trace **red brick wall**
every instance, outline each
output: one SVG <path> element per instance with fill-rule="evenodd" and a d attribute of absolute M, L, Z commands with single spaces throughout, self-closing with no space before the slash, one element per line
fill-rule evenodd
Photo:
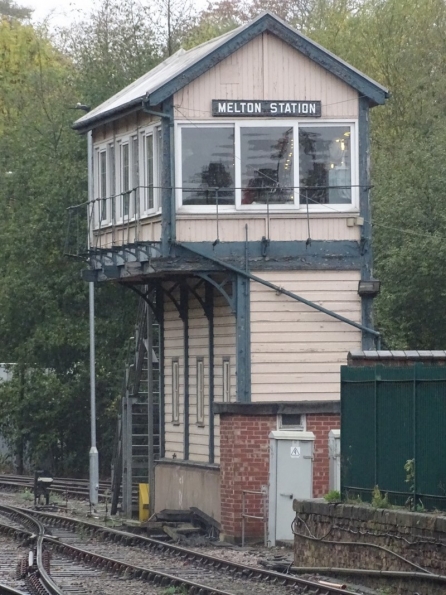
<path fill-rule="evenodd" d="M 316 437 L 314 445 L 313 478 L 313 498 L 321 497 L 329 491 L 329 466 L 328 435 L 330 430 L 340 428 L 340 416 L 337 414 L 308 414 L 306 417 L 306 427 L 307 431 L 312 431 Z"/>
<path fill-rule="evenodd" d="M 260 491 L 261 487 L 268 485 L 269 462 L 269 433 L 276 428 L 276 416 L 258 416 L 222 415 L 220 423 L 220 466 L 221 488 L 221 519 L 222 531 L 226 536 L 241 537 L 242 490 Z M 263 526 L 261 521 L 246 521 L 246 535 L 250 537 L 260 537 L 263 533 Z M 249 514 L 261 515 L 261 496 L 251 496 L 247 502 L 246 509 Z"/>
<path fill-rule="evenodd" d="M 222 533 L 228 537 L 240 538 L 242 530 L 241 518 L 242 510 L 242 490 L 260 491 L 263 486 L 268 486 L 269 466 L 269 433 L 277 427 L 276 416 L 271 415 L 244 415 L 222 414 L 220 424 L 220 467 L 221 489 L 221 517 Z M 313 472 L 313 497 L 320 497 L 328 491 L 329 481 L 328 437 L 329 430 L 340 428 L 340 416 L 336 414 L 308 414 L 306 418 L 308 431 L 314 432 L 315 436 Z M 247 513 L 262 516 L 263 512 L 261 496 L 247 496 L 246 507 Z M 261 521 L 247 520 L 245 535 L 251 538 L 263 538 L 263 525 Z"/>

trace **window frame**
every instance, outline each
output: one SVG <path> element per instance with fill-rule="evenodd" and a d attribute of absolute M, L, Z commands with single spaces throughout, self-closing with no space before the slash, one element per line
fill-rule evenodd
<path fill-rule="evenodd" d="M 219 122 L 207 120 L 197 120 L 193 122 L 186 120 L 176 120 L 174 127 L 176 153 L 175 178 L 177 182 L 175 196 L 177 213 L 191 214 L 198 213 L 216 213 L 217 207 L 213 205 L 182 205 L 182 128 L 233 128 L 234 132 L 235 184 L 235 205 L 219 205 L 218 212 L 226 212 L 255 213 L 264 214 L 268 211 L 278 213 L 287 213 L 291 211 L 300 214 L 313 213 L 359 213 L 359 175 L 358 124 L 357 119 L 351 119 L 291 118 L 256 119 L 248 118 L 227 119 L 223 122 Z M 242 204 L 241 175 L 241 161 L 240 128 L 281 127 L 293 128 L 294 150 L 293 160 L 294 190 L 294 202 L 290 204 Z M 312 205 L 300 204 L 299 149 L 299 126 L 306 127 L 323 127 L 349 126 L 350 130 L 351 165 L 351 203 L 316 204 Z"/>
<path fill-rule="evenodd" d="M 231 357 L 223 357 L 222 362 L 222 402 L 227 403 L 231 402 Z M 225 373 L 227 369 L 227 374 Z"/>
<path fill-rule="evenodd" d="M 161 173 L 160 169 L 161 161 L 161 144 L 160 133 L 161 125 L 157 123 L 147 127 L 140 131 L 140 167 L 139 178 L 141 191 L 140 194 L 140 217 L 145 217 L 157 214 L 161 211 Z M 147 198 L 148 194 L 147 173 L 147 138 L 152 136 L 153 150 L 153 208 L 147 208 L 148 201 Z"/>
<path fill-rule="evenodd" d="M 196 364 L 196 410 L 197 426 L 202 427 L 205 425 L 205 366 L 204 357 L 197 357 Z"/>
<path fill-rule="evenodd" d="M 283 417 L 288 414 L 279 414 L 277 417 L 277 429 L 279 430 L 302 431 L 306 431 L 306 414 L 290 414 L 293 415 L 300 415 L 300 424 L 283 424 Z"/>
<path fill-rule="evenodd" d="M 171 378 L 172 386 L 172 425 L 180 425 L 180 365 L 179 358 L 172 358 L 172 364 L 171 368 L 172 374 Z"/>
<path fill-rule="evenodd" d="M 233 121 L 227 122 L 215 122 L 207 120 L 194 122 L 180 120 L 175 122 L 175 131 L 174 129 L 176 151 L 175 156 L 175 178 L 177 181 L 175 193 L 176 210 L 180 212 L 195 213 L 216 213 L 217 207 L 213 205 L 183 205 L 182 200 L 182 129 L 185 128 L 226 128 L 234 129 Z M 236 205 L 236 195 L 234 205 L 218 205 L 218 211 L 234 212 Z M 236 137 L 234 137 L 235 178 L 237 174 L 236 171 L 237 160 L 235 150 Z"/>
<path fill-rule="evenodd" d="M 111 225 L 113 217 L 113 209 L 112 190 L 116 181 L 116 177 L 113 181 L 113 174 L 116 170 L 113 166 L 112 159 L 114 142 L 107 141 L 95 145 L 93 152 L 93 205 L 94 229 L 98 230 Z M 105 166 L 106 170 L 105 177 L 105 198 L 102 197 L 101 155 L 105 154 Z M 106 201 L 105 211 L 106 216 L 102 217 L 103 211 L 102 209 L 103 205 L 102 200 Z"/>

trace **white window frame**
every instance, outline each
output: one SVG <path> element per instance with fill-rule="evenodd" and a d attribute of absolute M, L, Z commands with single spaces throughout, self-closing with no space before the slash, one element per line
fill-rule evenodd
<path fill-rule="evenodd" d="M 280 212 L 287 213 L 291 211 L 301 214 L 310 213 L 359 213 L 359 162 L 357 120 L 351 119 L 289 118 L 259 119 L 248 119 L 227 119 L 223 122 L 218 122 L 206 120 L 197 120 L 192 123 L 186 120 L 179 120 L 175 122 L 175 138 L 176 156 L 175 177 L 177 181 L 176 198 L 176 208 L 178 213 L 215 213 L 217 209 L 215 205 L 182 205 L 182 139 L 181 132 L 183 128 L 234 128 L 235 184 L 235 205 L 218 205 L 219 212 L 245 212 L 266 214 L 267 204 L 242 205 L 241 176 L 241 165 L 240 128 L 251 127 L 293 127 L 294 150 L 293 163 L 293 170 L 295 187 L 293 204 L 269 204 L 269 211 L 276 213 Z M 299 204 L 299 126 L 323 127 L 350 126 L 351 168 L 351 204 L 317 204 L 313 205 Z"/>
<path fill-rule="evenodd" d="M 154 215 L 160 212 L 161 198 L 161 192 L 160 188 L 161 184 L 160 174 L 161 154 L 160 137 L 159 139 L 160 125 L 158 124 L 146 128 L 141 131 L 140 140 L 140 184 L 141 189 L 140 196 L 140 209 L 141 217 Z M 153 147 L 153 208 L 147 208 L 148 201 L 147 166 L 147 157 L 146 153 L 147 145 L 147 137 L 152 137 Z"/>
<path fill-rule="evenodd" d="M 117 223 L 121 223 L 131 221 L 130 206 L 131 203 L 129 194 L 129 213 L 124 215 L 124 187 L 123 182 L 124 178 L 123 171 L 124 164 L 123 163 L 123 147 L 127 145 L 128 147 L 128 178 L 129 190 L 131 185 L 131 171 L 132 167 L 131 162 L 131 135 L 117 139 L 117 158 L 116 160 L 118 165 L 117 170 L 118 171 L 117 178 L 116 207 L 115 205 L 116 213 Z"/>
<path fill-rule="evenodd" d="M 174 358 L 176 359 L 172 359 L 172 418 L 172 422 L 175 426 L 180 424 L 180 370 L 179 358 Z"/>
<path fill-rule="evenodd" d="M 196 368 L 196 385 L 197 401 L 196 405 L 197 423 L 198 426 L 204 426 L 205 422 L 205 415 L 204 411 L 205 407 L 205 366 L 203 357 L 197 357 Z"/>
<path fill-rule="evenodd" d="M 112 220 L 112 198 L 111 193 L 113 185 L 112 180 L 113 171 L 111 159 L 112 152 L 110 150 L 114 143 L 105 142 L 94 146 L 93 157 L 93 185 L 94 215 L 94 229 L 100 229 L 111 224 Z M 106 216 L 102 218 L 102 197 L 101 162 L 100 162 L 102 154 L 105 154 L 105 164 L 106 168 L 105 187 L 106 212 Z"/>
<path fill-rule="evenodd" d="M 282 418 L 288 414 L 282 414 L 277 416 L 277 429 L 280 430 L 302 431 L 306 431 L 306 414 L 295 414 L 300 415 L 300 419 L 301 423 L 294 425 L 287 424 L 283 424 Z"/>
<path fill-rule="evenodd" d="M 222 401 L 230 403 L 231 399 L 231 362 L 230 357 L 224 357 L 222 361 Z"/>
<path fill-rule="evenodd" d="M 181 130 L 184 128 L 205 128 L 209 129 L 220 128 L 227 128 L 234 129 L 233 122 L 215 122 L 207 120 L 205 121 L 199 121 L 192 123 L 189 121 L 179 121 L 175 123 L 175 147 L 177 147 L 175 163 L 175 179 L 177 180 L 175 196 L 176 200 L 176 207 L 177 211 L 191 213 L 216 213 L 216 206 L 210 205 L 182 205 L 182 139 Z M 219 211 L 234 212 L 236 205 L 219 205 Z M 237 165 L 237 160 L 235 156 L 235 165 Z M 235 135 L 234 137 L 234 143 L 236 143 Z M 235 177 L 237 175 L 235 169 Z"/>

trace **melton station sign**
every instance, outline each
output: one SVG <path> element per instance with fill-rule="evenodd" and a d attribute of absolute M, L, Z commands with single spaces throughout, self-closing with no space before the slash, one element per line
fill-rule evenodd
<path fill-rule="evenodd" d="M 242 116 L 267 117 L 321 117 L 321 101 L 307 101 L 303 100 L 295 101 L 287 101 L 283 100 L 277 101 L 235 100 L 212 100 L 212 115 L 226 117 Z"/>

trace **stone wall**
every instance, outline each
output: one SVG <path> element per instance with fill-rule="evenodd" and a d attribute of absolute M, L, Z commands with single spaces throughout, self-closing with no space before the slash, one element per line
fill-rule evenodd
<path fill-rule="evenodd" d="M 413 513 L 399 509 L 378 509 L 363 505 L 333 504 L 317 501 L 294 501 L 293 507 L 296 512 L 294 554 L 295 566 L 304 567 L 364 569 L 410 573 L 414 573 L 412 577 L 388 577 L 385 588 L 390 588 L 389 593 L 399 593 L 409 595 L 418 592 L 422 595 L 438 595 L 446 593 L 446 528 L 446 516 L 423 513 Z M 434 578 L 425 581 L 418 575 L 425 570 L 444 577 L 444 581 Z M 375 585 L 380 581 L 377 579 L 371 582 Z"/>

